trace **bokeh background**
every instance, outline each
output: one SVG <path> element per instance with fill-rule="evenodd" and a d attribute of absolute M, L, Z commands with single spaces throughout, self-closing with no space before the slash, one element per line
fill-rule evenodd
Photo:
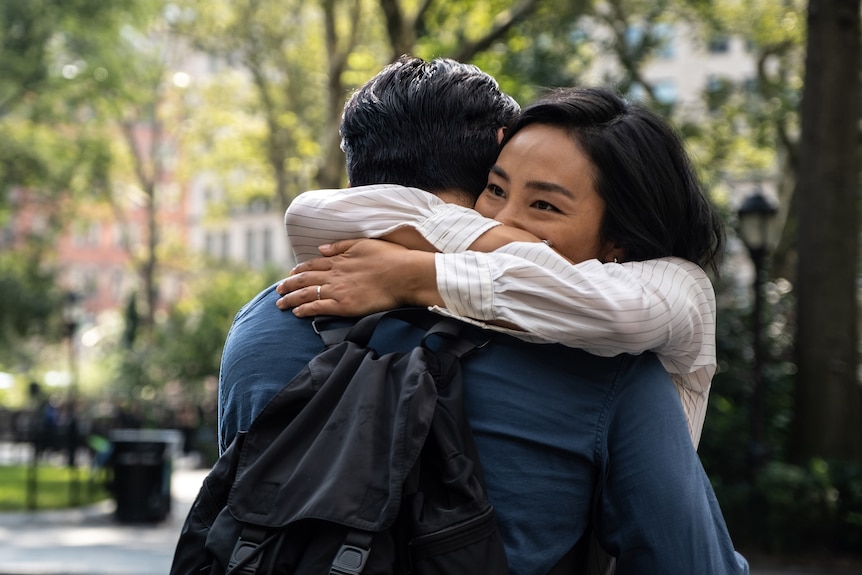
<path fill-rule="evenodd" d="M 27 0 L 0 0 L 0 442 L 31 448 L 47 464 L 75 468 L 97 462 L 112 428 L 181 429 L 184 449 L 206 467 L 215 459 L 215 396 L 221 348 L 233 316 L 245 301 L 293 267 L 281 217 L 293 197 L 305 190 L 346 185 L 336 128 L 348 93 L 401 54 L 450 57 L 477 64 L 523 105 L 548 86 L 607 84 L 669 117 L 685 138 L 708 194 L 725 216 L 729 240 L 724 265 L 713 277 L 719 300 L 717 373 L 699 451 L 739 547 L 749 552 L 808 560 L 858 560 L 862 555 L 862 389 L 859 384 L 860 10 L 860 0 L 461 0 Z"/>

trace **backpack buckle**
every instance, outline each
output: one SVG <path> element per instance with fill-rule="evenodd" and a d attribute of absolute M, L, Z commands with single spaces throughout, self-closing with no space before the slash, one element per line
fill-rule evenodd
<path fill-rule="evenodd" d="M 228 565 L 227 572 L 232 575 L 255 575 L 260 565 L 262 554 L 257 551 L 261 544 L 240 538 L 238 539 L 230 557 Z"/>
<path fill-rule="evenodd" d="M 338 551 L 334 559 L 330 568 L 329 575 L 359 575 L 363 570 L 370 552 L 370 548 L 365 548 L 350 544 L 345 542 Z"/>

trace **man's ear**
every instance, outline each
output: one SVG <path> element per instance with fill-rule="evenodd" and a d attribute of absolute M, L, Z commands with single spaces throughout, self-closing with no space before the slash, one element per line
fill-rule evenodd
<path fill-rule="evenodd" d="M 504 127 L 500 127 L 497 131 L 497 135 L 498 145 L 502 140 L 505 134 L 506 128 Z"/>

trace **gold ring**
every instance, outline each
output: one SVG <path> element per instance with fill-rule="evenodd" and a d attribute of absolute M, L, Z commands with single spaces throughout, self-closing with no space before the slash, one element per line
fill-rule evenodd
<path fill-rule="evenodd" d="M 317 300 L 320 300 L 321 298 L 321 290 L 322 286 L 318 284 L 317 289 Z"/>

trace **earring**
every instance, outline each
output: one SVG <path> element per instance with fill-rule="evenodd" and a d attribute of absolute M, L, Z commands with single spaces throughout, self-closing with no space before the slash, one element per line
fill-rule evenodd
<path fill-rule="evenodd" d="M 619 263 L 618 260 L 618 259 L 619 258 L 615 257 L 614 256 L 613 263 Z"/>

